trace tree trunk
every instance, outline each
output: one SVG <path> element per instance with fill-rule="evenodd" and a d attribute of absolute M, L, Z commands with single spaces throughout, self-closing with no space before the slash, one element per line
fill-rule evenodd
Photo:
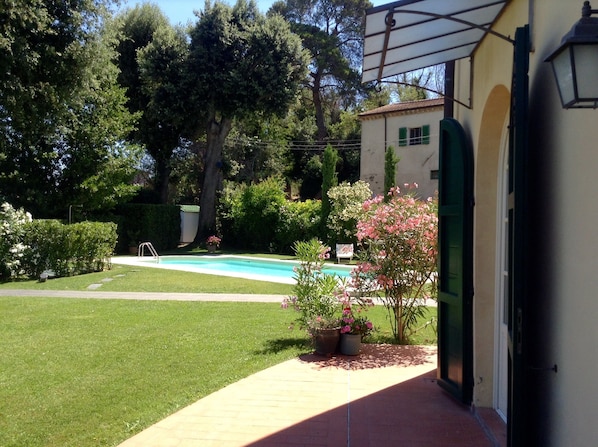
<path fill-rule="evenodd" d="M 160 160 L 160 161 L 156 160 L 156 166 L 155 191 L 159 198 L 162 205 L 168 203 L 169 183 L 170 176 L 171 170 L 170 166 L 169 161 Z"/>
<path fill-rule="evenodd" d="M 314 106 L 315 110 L 317 131 L 317 137 L 318 141 L 324 141 L 327 135 L 327 131 L 325 121 L 321 94 L 320 90 L 321 86 L 321 78 L 319 73 L 312 73 L 314 81 L 312 89 L 312 93 Z"/>
<path fill-rule="evenodd" d="M 204 171 L 204 178 L 201 192 L 200 203 L 200 211 L 198 229 L 197 235 L 195 241 L 196 244 L 201 244 L 209 234 L 215 234 L 216 228 L 216 198 L 221 182 L 221 170 L 223 146 L 226 138 L 232 127 L 232 120 L 229 118 L 223 118 L 218 122 L 215 116 L 212 116 L 209 122 L 207 132 L 207 147 L 205 156 Z"/>

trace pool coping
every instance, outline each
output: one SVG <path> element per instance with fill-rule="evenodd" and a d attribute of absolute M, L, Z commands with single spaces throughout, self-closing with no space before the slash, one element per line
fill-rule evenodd
<path fill-rule="evenodd" d="M 138 257 L 140 256 L 120 256 L 112 257 L 111 262 L 117 264 L 142 267 L 159 268 L 170 270 L 184 271 L 188 272 L 230 277 L 286 284 L 295 284 L 295 280 L 291 278 L 237 272 L 220 272 L 195 266 L 187 266 L 160 264 L 159 258 L 168 258 L 191 257 L 210 259 L 222 258 L 243 259 L 255 260 L 264 262 L 273 261 L 287 263 L 298 263 L 294 260 L 275 259 L 223 254 L 210 254 L 208 255 L 169 255 L 161 256 L 157 259 L 150 256 Z M 352 269 L 357 266 L 353 266 L 340 264 L 332 264 L 335 268 Z"/>

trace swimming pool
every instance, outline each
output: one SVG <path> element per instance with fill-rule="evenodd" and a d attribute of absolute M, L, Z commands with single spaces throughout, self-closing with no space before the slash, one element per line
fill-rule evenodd
<path fill-rule="evenodd" d="M 283 283 L 294 284 L 294 268 L 300 264 L 296 261 L 284 260 L 276 260 L 229 255 L 207 256 L 199 256 L 190 255 L 186 256 L 161 256 L 158 263 L 155 259 L 148 257 L 123 257 L 113 258 L 113 263 L 170 269 L 217 275 Z M 349 277 L 353 266 L 333 264 L 326 264 L 324 272 L 342 277 Z"/>

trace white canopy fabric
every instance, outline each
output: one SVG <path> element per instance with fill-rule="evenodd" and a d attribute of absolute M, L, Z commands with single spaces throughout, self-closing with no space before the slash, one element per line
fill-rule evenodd
<path fill-rule="evenodd" d="M 402 0 L 368 9 L 366 17 L 362 81 L 368 82 L 470 56 L 487 33 L 495 34 L 490 28 L 509 0 Z"/>

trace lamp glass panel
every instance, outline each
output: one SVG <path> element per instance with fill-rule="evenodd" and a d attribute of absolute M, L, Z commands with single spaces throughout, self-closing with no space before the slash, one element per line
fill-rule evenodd
<path fill-rule="evenodd" d="M 578 93 L 578 97 L 583 100 L 586 99 L 598 99 L 598 81 L 597 77 L 598 71 L 598 45 L 584 44 L 586 45 L 572 45 L 576 73 Z"/>
<path fill-rule="evenodd" d="M 574 81 L 572 72 L 570 51 L 570 47 L 568 46 L 552 59 L 552 63 L 561 98 L 563 105 L 568 104 L 575 99 Z"/>

